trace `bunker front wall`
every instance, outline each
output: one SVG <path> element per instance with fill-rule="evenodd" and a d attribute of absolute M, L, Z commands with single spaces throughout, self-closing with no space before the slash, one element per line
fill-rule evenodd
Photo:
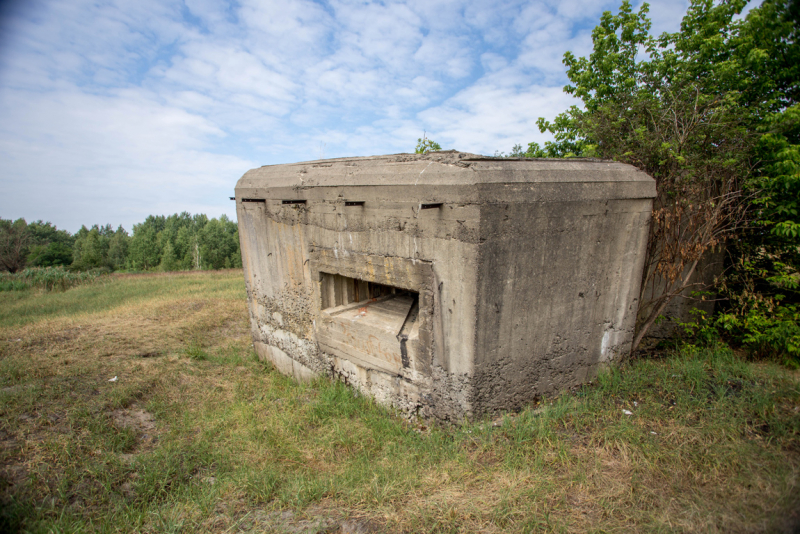
<path fill-rule="evenodd" d="M 383 402 L 406 412 L 452 420 L 493 411 L 518 408 L 538 397 L 586 381 L 601 364 L 630 347 L 652 196 L 652 180 L 624 165 L 594 162 L 539 162 L 532 172 L 528 162 L 470 160 L 401 155 L 395 157 L 359 158 L 267 167 L 248 172 L 236 186 L 236 202 L 255 350 L 282 372 L 304 380 L 320 374 L 337 376 Z M 398 347 L 392 327 L 389 303 L 414 324 Z M 364 303 L 366 282 L 392 288 L 399 296 L 390 295 Z M 351 297 L 335 301 L 334 286 Z"/>
<path fill-rule="evenodd" d="M 252 327 L 257 351 L 283 372 L 303 379 L 318 374 L 334 374 L 380 400 L 410 413 L 456 420 L 471 412 L 467 379 L 472 373 L 477 272 L 479 208 L 459 184 L 445 183 L 453 177 L 425 177 L 430 183 L 414 187 L 414 198 L 408 192 L 428 161 L 421 166 L 400 166 L 397 177 L 373 176 L 363 166 L 359 178 L 371 184 L 394 180 L 407 182 L 401 186 L 315 186 L 304 189 L 272 187 L 237 188 L 237 207 Z M 319 328 L 324 321 L 322 276 L 334 274 L 409 290 L 419 295 L 419 348 L 406 365 L 387 369 L 378 360 L 366 361 L 367 353 L 388 353 L 377 338 L 367 336 L 364 347 L 357 332 L 338 332 L 340 339 L 331 339 Z M 451 202 L 441 209 L 422 209 L 420 199 L 446 198 Z M 457 303 L 453 312 L 443 316 L 437 302 L 441 297 Z M 307 201 L 303 204 L 283 204 L 284 200 L 299 197 Z M 242 197 L 263 198 L 265 202 L 241 202 Z M 346 200 L 360 201 L 363 205 L 345 206 Z M 427 168 L 426 174 L 451 168 Z"/>

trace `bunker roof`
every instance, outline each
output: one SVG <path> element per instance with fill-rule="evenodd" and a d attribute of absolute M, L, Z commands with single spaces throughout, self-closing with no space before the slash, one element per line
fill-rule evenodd
<path fill-rule="evenodd" d="M 414 186 L 421 190 L 433 187 L 440 190 L 466 187 L 493 188 L 504 185 L 540 184 L 544 187 L 590 185 L 602 187 L 604 183 L 611 187 L 606 198 L 651 198 L 655 196 L 655 181 L 645 173 L 630 165 L 607 160 L 584 158 L 555 159 L 511 158 L 496 158 L 452 150 L 418 154 L 405 153 L 388 155 L 329 159 L 287 164 L 263 166 L 246 172 L 236 185 L 236 197 L 286 198 L 291 190 L 296 198 L 306 198 L 303 192 L 313 188 L 394 187 Z"/>

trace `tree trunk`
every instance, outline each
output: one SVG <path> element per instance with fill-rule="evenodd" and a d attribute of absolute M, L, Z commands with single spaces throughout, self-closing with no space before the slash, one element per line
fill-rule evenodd
<path fill-rule="evenodd" d="M 690 285 L 689 282 L 698 264 L 699 260 L 695 260 L 687 273 L 682 278 L 682 282 L 679 288 L 665 296 L 661 303 L 653 309 L 637 333 L 632 344 L 631 350 L 631 354 L 635 353 L 642 340 L 657 319 L 671 301 Z"/>

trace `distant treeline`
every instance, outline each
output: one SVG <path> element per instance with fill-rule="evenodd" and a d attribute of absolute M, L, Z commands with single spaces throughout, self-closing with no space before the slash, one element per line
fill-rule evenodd
<path fill-rule="evenodd" d="M 22 218 L 15 221 L 0 219 L 0 269 L 13 273 L 28 267 L 42 267 L 61 266 L 75 271 L 106 270 L 147 271 L 204 270 L 242 267 L 237 224 L 224 215 L 217 219 L 210 219 L 204 214 L 193 215 L 184 212 L 168 216 L 148 216 L 144 222 L 134 225 L 132 236 L 120 225 L 115 231 L 110 225 L 83 227 L 73 235 L 48 222 L 36 221 L 29 224 Z"/>

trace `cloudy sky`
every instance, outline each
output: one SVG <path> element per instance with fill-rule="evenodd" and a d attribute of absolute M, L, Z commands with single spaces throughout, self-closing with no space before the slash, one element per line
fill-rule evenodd
<path fill-rule="evenodd" d="M 83 224 L 121 224 L 129 230 L 149 214 L 169 214 L 184 211 L 236 217 L 231 197 L 236 180 L 248 169 L 262 165 L 335 157 L 410 152 L 424 131 L 444 147 L 486 154 L 545 139 L 534 124 L 539 116 L 550 118 L 573 103 L 561 90 L 566 81 L 561 58 L 566 50 L 586 56 L 591 48 L 590 33 L 603 11 L 617 9 L 619 0 L 545 0 L 525 1 L 419 0 L 373 2 L 341 0 L 29 0 L 0 2 L 0 218 L 50 221 L 74 233 Z M 675 31 L 688 4 L 683 0 L 651 0 L 654 32 Z"/>

